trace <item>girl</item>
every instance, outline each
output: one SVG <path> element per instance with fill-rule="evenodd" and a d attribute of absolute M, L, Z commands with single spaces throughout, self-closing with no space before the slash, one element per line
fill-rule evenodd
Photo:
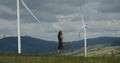
<path fill-rule="evenodd" d="M 58 51 L 57 50 L 58 55 L 61 55 L 63 51 L 64 46 L 63 45 L 63 35 L 62 31 L 59 31 L 58 34 L 58 43 L 59 41 L 57 49 Z"/>

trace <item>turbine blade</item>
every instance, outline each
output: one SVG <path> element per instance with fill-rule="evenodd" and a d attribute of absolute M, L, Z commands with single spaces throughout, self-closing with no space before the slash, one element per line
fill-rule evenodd
<path fill-rule="evenodd" d="M 84 18 L 82 15 L 82 24 L 85 25 Z"/>
<path fill-rule="evenodd" d="M 84 28 L 84 24 L 80 29 L 79 33 L 78 34 L 79 38 L 80 36 L 80 34 L 83 28 Z"/>
<path fill-rule="evenodd" d="M 38 23 L 40 23 L 40 21 L 36 16 L 28 7 L 23 0 L 21 0 L 22 5 L 26 8 L 28 12 L 29 12 Z"/>

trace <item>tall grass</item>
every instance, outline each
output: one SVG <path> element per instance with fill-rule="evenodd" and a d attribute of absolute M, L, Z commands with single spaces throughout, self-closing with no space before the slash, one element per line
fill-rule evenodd
<path fill-rule="evenodd" d="M 119 57 L 115 56 L 110 55 L 112 56 L 105 56 L 93 57 L 89 57 L 75 56 L 59 56 L 48 54 L 19 54 L 21 55 L 14 53 L 0 53 L 0 63 L 120 63 L 120 57 L 118 56 Z"/>

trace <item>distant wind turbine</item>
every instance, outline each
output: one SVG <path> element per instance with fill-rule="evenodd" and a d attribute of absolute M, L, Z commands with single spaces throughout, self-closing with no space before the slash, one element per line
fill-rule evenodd
<path fill-rule="evenodd" d="M 79 35 L 80 37 L 80 33 L 83 28 L 84 34 L 83 38 L 84 36 L 84 53 L 86 58 L 87 56 L 87 39 L 86 35 L 87 37 L 86 28 L 86 24 L 85 24 L 83 16 L 82 17 L 82 27 L 80 29 Z"/>

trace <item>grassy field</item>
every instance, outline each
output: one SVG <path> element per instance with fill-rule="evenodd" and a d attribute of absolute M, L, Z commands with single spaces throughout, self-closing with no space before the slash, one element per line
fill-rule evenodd
<path fill-rule="evenodd" d="M 89 57 L 75 56 L 59 56 L 47 54 L 20 54 L 20 55 L 13 53 L 0 53 L 0 63 L 120 63 L 120 57 L 118 56 L 105 56 L 93 57 Z"/>

